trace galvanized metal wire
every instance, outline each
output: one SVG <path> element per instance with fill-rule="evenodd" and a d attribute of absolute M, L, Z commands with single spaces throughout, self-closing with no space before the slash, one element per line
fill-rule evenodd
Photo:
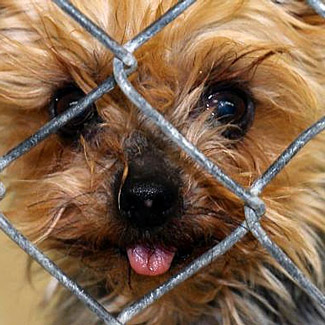
<path fill-rule="evenodd" d="M 325 17 L 325 4 L 323 0 L 307 0 L 308 3 L 320 16 Z"/>
<path fill-rule="evenodd" d="M 0 227 L 6 234 L 10 238 L 15 242 L 31 257 L 35 260 L 48 272 L 57 279 L 60 283 L 74 294 L 93 312 L 106 324 L 117 325 L 121 323 L 108 313 L 105 308 L 92 297 L 81 287 L 75 282 L 66 275 L 63 271 L 59 269 L 57 265 L 50 259 L 36 248 L 35 246 L 31 244 L 29 240 L 16 230 L 2 213 L 0 213 Z"/>
<path fill-rule="evenodd" d="M 98 302 L 68 276 L 44 254 L 40 251 L 28 240 L 0 213 L 0 228 L 28 254 L 78 298 L 106 324 L 124 324 L 170 290 L 196 273 L 226 252 L 250 231 L 260 243 L 278 262 L 307 294 L 325 308 L 325 295 L 309 281 L 289 258 L 268 236 L 260 224 L 260 220 L 267 210 L 263 202 L 259 197 L 262 191 L 305 145 L 318 134 L 325 130 L 325 116 L 301 134 L 279 157 L 260 178 L 255 181 L 250 189 L 245 189 L 233 180 L 206 157 L 136 91 L 128 80 L 128 76 L 137 68 L 137 61 L 133 55 L 134 51 L 145 43 L 176 18 L 195 2 L 195 0 L 180 1 L 160 18 L 127 43 L 123 45 L 119 44 L 69 2 L 64 0 L 53 0 L 56 4 L 114 54 L 113 67 L 113 75 L 106 79 L 101 85 L 94 89 L 71 108 L 46 124 L 36 133 L 0 158 L 0 172 L 17 159 L 85 110 L 94 102 L 118 85 L 130 101 L 137 106 L 139 110 L 156 124 L 180 149 L 184 151 L 197 163 L 243 201 L 246 220 L 222 241 L 187 266 L 182 271 L 138 301 L 127 307 L 115 318 Z M 325 7 L 323 1 L 309 0 L 308 3 L 321 15 L 325 17 Z M 5 188 L 0 182 L 0 199 L 5 196 Z"/>

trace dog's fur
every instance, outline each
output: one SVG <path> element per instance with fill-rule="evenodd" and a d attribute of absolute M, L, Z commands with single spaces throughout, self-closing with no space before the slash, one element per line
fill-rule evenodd
<path fill-rule="evenodd" d="M 116 313 L 176 273 L 196 257 L 231 233 L 244 219 L 242 202 L 199 168 L 130 103 L 118 88 L 97 101 L 96 106 L 103 121 L 90 132 L 71 143 L 64 140 L 59 134 L 51 136 L 9 167 L 1 176 L 7 187 L 7 195 L 2 205 L 21 230 L 53 257 L 62 268 L 101 301 L 109 311 Z M 135 88 L 209 158 L 243 186 L 249 186 L 301 132 L 325 113 L 325 21 L 314 13 L 302 0 L 275 1 L 267 0 L 200 0 L 137 51 L 138 69 L 130 78 Z M 112 54 L 49 0 L 0 0 L 0 126 L 1 154 L 5 152 L 32 134 L 50 119 L 48 109 L 53 94 L 66 84 L 74 83 L 87 93 L 112 74 Z M 250 234 L 228 252 L 202 271 L 173 290 L 132 320 L 129 324 L 284 324 L 325 324 L 324 312 L 293 283 L 279 266 Z M 319 135 L 267 187 L 262 195 L 268 209 L 261 223 L 270 236 L 320 289 L 324 289 L 322 258 L 325 218 L 324 136 Z M 132 153 L 137 145 L 162 159 L 165 165 L 179 174 L 183 204 L 182 215 L 154 231 L 140 231 L 120 218 L 116 206 L 115 184 L 132 159 Z M 226 139 L 222 134 L 222 127 L 207 127 L 205 113 L 192 114 L 206 85 L 220 82 L 237 82 L 253 95 L 256 107 L 254 122 L 245 136 L 237 140 Z M 170 0 L 92 0 L 74 0 L 74 4 L 118 42 L 125 43 L 158 18 L 178 1 Z M 165 274 L 153 277 L 140 276 L 130 268 L 124 249 L 138 242 L 180 248 L 191 251 L 188 257 L 179 258 Z M 98 324 L 97 318 L 74 297 L 57 287 L 53 301 L 57 302 L 51 311 L 56 324 Z M 137 136 L 150 142 L 150 147 L 137 143 Z"/>

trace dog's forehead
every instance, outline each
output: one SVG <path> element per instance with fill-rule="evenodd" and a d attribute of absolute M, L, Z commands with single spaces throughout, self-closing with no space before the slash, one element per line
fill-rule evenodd
<path fill-rule="evenodd" d="M 258 38 L 271 38 L 275 39 L 286 34 L 283 24 L 293 24 L 297 23 L 282 7 L 269 0 L 257 0 L 243 1 L 239 0 L 225 1 L 220 0 L 206 1 L 199 0 L 159 33 L 166 36 L 162 40 L 168 45 L 180 39 L 188 38 L 204 30 L 205 34 L 212 32 L 216 35 L 220 34 L 227 37 L 236 38 L 236 34 L 240 36 L 244 35 L 254 35 Z M 76 7 L 118 42 L 124 43 L 131 39 L 152 23 L 174 5 L 178 3 L 174 0 L 156 0 L 152 1 L 144 0 L 135 1 L 123 0 L 97 0 L 93 1 L 80 0 L 72 2 Z M 19 23 L 36 30 L 44 36 L 56 38 L 63 35 L 81 42 L 83 38 L 93 45 L 96 41 L 89 36 L 87 38 L 83 29 L 51 1 L 33 0 L 4 0 L 2 7 L 11 10 L 11 23 Z M 272 28 L 272 33 L 270 33 L 268 28 Z M 80 33 L 84 34 L 82 39 Z M 276 32 L 281 29 L 281 33 Z"/>
<path fill-rule="evenodd" d="M 213 42 L 220 39 L 222 44 L 229 40 L 245 46 L 256 43 L 271 42 L 275 44 L 290 45 L 295 41 L 299 42 L 300 34 L 294 31 L 294 24 L 299 24 L 289 14 L 271 1 L 267 0 L 258 1 L 254 0 L 244 2 L 240 0 L 227 1 L 216 0 L 212 1 L 198 1 L 148 42 L 150 48 L 143 47 L 137 53 L 141 53 L 146 56 L 146 60 L 156 62 L 160 60 L 168 61 L 170 53 L 182 58 L 181 62 L 186 62 L 187 55 L 194 56 L 201 52 L 207 52 L 214 46 Z M 108 50 L 51 1 L 30 0 L 26 1 L 19 0 L 3 1 L 4 12 L 2 21 L 3 27 L 10 26 L 10 32 L 3 28 L 2 33 L 27 45 L 26 49 L 31 57 L 35 53 L 35 60 L 39 60 L 40 49 L 44 49 L 43 60 L 48 60 L 47 64 L 53 72 L 53 67 L 50 63 L 54 56 L 59 54 L 61 62 L 74 66 L 87 66 L 96 72 L 104 67 L 104 76 L 112 71 L 105 71 L 114 54 Z M 119 43 L 123 44 L 136 36 L 174 5 L 178 1 L 153 1 L 141 0 L 137 1 L 97 0 L 93 1 L 80 0 L 72 2 L 78 9 Z M 214 58 L 225 54 L 221 51 L 213 54 Z"/>
<path fill-rule="evenodd" d="M 174 92 L 174 84 L 181 83 L 187 92 L 209 69 L 217 67 L 216 72 L 226 70 L 232 60 L 238 57 L 236 70 L 245 71 L 257 57 L 265 57 L 266 51 L 277 53 L 276 62 L 279 71 L 286 71 L 285 76 L 277 73 L 278 81 L 271 87 L 275 88 L 280 79 L 287 84 L 293 79 L 296 72 L 305 73 L 299 66 L 299 62 L 311 57 L 317 57 L 313 51 L 319 51 L 313 45 L 313 39 L 306 38 L 306 33 L 314 33 L 313 26 L 308 25 L 289 14 L 285 7 L 268 0 L 199 1 L 192 6 L 139 49 L 135 54 L 139 62 L 138 72 L 143 80 L 157 81 L 151 89 L 159 89 L 161 81 Z M 4 70 L 18 72 L 26 90 L 25 94 L 31 94 L 32 101 L 26 96 L 21 99 L 24 106 L 40 107 L 47 103 L 51 94 L 64 83 L 75 82 L 85 91 L 89 91 L 112 74 L 112 53 L 51 1 L 29 0 L 4 0 L 1 4 L 3 8 L 0 21 L 3 41 L 0 45 Z M 153 1 L 141 0 L 137 1 L 97 0 L 93 1 L 80 0 L 71 2 L 91 20 L 122 45 L 137 35 L 174 5 L 178 1 Z M 268 74 L 268 79 L 259 85 L 260 89 L 270 84 L 276 70 L 272 67 L 264 69 L 264 74 Z M 296 56 L 293 60 L 283 53 L 291 51 L 292 48 Z M 35 99 L 35 88 L 43 100 Z M 265 60 L 259 60 L 258 64 L 263 65 Z M 5 80 L 11 76 L 3 76 Z M 10 85 L 12 80 L 7 80 Z"/>

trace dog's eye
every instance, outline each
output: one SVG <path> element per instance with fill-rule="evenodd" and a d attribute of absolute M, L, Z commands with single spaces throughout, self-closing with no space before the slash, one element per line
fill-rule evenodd
<path fill-rule="evenodd" d="M 70 85 L 60 89 L 56 92 L 52 98 L 49 108 L 50 117 L 53 118 L 59 115 L 70 108 L 86 95 L 78 86 Z M 86 110 L 66 124 L 59 129 L 59 133 L 62 137 L 69 138 L 74 138 L 82 133 L 95 120 L 99 119 L 95 105 L 92 105 L 86 109 Z"/>
<path fill-rule="evenodd" d="M 227 124 L 227 129 L 223 132 L 223 136 L 230 139 L 239 139 L 247 132 L 253 121 L 255 109 L 252 97 L 249 93 L 235 86 L 227 86 L 213 85 L 206 88 L 202 95 L 199 106 L 210 113 L 207 122 L 211 128 L 220 124 Z"/>

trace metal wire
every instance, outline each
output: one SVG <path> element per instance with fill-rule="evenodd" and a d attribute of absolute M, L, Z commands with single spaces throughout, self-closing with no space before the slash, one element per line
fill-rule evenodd
<path fill-rule="evenodd" d="M 113 76 L 111 76 L 105 80 L 102 84 L 95 88 L 88 94 L 69 109 L 53 119 L 43 126 L 40 130 L 0 158 L 0 172 L 11 164 L 15 160 L 45 139 L 51 134 L 56 132 L 64 125 L 86 110 L 91 104 L 113 89 L 116 83 Z M 160 31 L 164 27 L 172 21 L 197 0 L 186 0 L 179 3 L 166 12 L 162 17 L 145 29 L 126 44 L 126 46 L 130 52 L 132 52 L 145 43 L 150 37 L 150 32 L 152 33 L 152 37 Z M 110 37 L 102 30 L 98 28 L 97 32 L 105 34 L 107 37 L 103 35 L 97 39 L 101 40 L 107 39 L 103 44 L 109 43 Z M 69 6 L 69 1 L 60 0 L 60 4 L 65 4 L 66 12 L 70 14 L 69 10 L 75 8 Z M 83 26 L 82 23 L 89 21 L 83 14 L 79 12 L 85 18 L 84 20 L 80 19 L 79 23 Z M 131 74 L 133 69 L 131 68 L 126 71 L 127 75 Z M 76 14 L 72 11 L 71 15 L 72 17 Z"/>
<path fill-rule="evenodd" d="M 80 12 L 77 8 L 67 1 L 61 0 L 53 0 L 60 8 L 68 14 L 86 30 L 93 36 L 106 46 L 107 48 L 113 52 L 115 56 L 119 58 L 124 64 L 131 67 L 136 68 L 137 62 L 133 55 L 129 52 L 121 45 L 104 32 L 101 28 L 96 25 Z"/>
<path fill-rule="evenodd" d="M 253 183 L 251 190 L 251 192 L 257 195 L 264 189 L 267 184 L 271 182 L 274 177 L 282 170 L 299 151 L 303 147 L 312 139 L 321 132 L 325 130 L 325 117 L 323 117 L 310 127 L 303 132 L 279 157 L 267 170 L 260 178 Z"/>
<path fill-rule="evenodd" d="M 253 234 L 261 244 L 308 294 L 323 307 L 325 307 L 325 295 L 309 281 L 289 258 L 268 236 L 261 226 L 259 221 L 265 212 L 264 202 L 258 197 L 262 191 L 272 180 L 310 140 L 325 129 L 325 116 L 301 134 L 280 156 L 259 179 L 254 182 L 250 189 L 246 189 L 239 185 L 209 160 L 170 123 L 149 104 L 132 86 L 127 78 L 137 67 L 137 62 L 132 53 L 155 35 L 165 26 L 174 20 L 190 6 L 195 0 L 180 1 L 160 18 L 123 46 L 109 36 L 68 1 L 62 0 L 52 0 L 54 2 L 114 54 L 113 69 L 114 76 L 110 77 L 71 108 L 46 124 L 36 133 L 0 158 L 0 172 L 4 170 L 7 166 L 78 115 L 87 109 L 90 105 L 115 87 L 117 83 L 127 97 L 137 106 L 139 110 L 149 118 L 177 145 L 229 190 L 238 196 L 245 204 L 245 221 L 222 241 L 191 263 L 176 275 L 138 301 L 127 307 L 115 318 L 100 304 L 77 284 L 63 273 L 50 259 L 41 252 L 20 233 L 11 224 L 0 212 L 0 228 L 14 241 L 62 284 L 78 298 L 106 324 L 123 324 L 131 319 L 170 290 L 196 273 L 226 252 L 249 232 Z M 310 0 L 307 2 L 321 15 L 325 17 L 325 6 L 322 1 Z M 5 194 L 5 188 L 0 182 L 0 200 Z"/>
<path fill-rule="evenodd" d="M 119 325 L 122 324 L 118 321 L 106 311 L 104 307 L 100 304 L 75 282 L 68 277 L 63 271 L 59 269 L 57 265 L 53 263 L 51 259 L 50 259 L 41 252 L 28 240 L 17 230 L 15 229 L 2 213 L 0 213 L 0 228 L 4 231 L 6 235 L 19 245 L 27 254 L 35 260 L 47 271 L 61 283 L 65 287 L 73 293 L 78 298 L 106 324 Z"/>
<path fill-rule="evenodd" d="M 307 0 L 308 3 L 320 16 L 325 17 L 325 4 L 323 0 Z"/>
<path fill-rule="evenodd" d="M 136 91 L 128 80 L 122 62 L 117 59 L 114 59 L 113 70 L 116 81 L 124 93 L 129 99 L 132 102 L 149 118 L 174 142 L 182 149 L 193 159 L 203 167 L 223 185 L 234 193 L 248 205 L 257 211 L 258 215 L 264 214 L 265 210 L 264 203 L 259 198 L 254 196 L 234 181 L 217 166 L 214 164 L 206 157 L 191 143 L 170 123 L 156 110 Z"/>
<path fill-rule="evenodd" d="M 3 184 L 0 182 L 0 200 L 4 197 L 6 190 Z"/>
<path fill-rule="evenodd" d="M 257 217 L 254 211 L 248 207 L 245 207 L 245 214 L 247 223 L 249 228 L 251 232 L 255 237 L 269 252 L 279 263 L 306 292 L 317 302 L 325 309 L 325 297 L 320 290 L 311 283 L 295 265 L 289 257 L 271 240 L 261 226 Z"/>
<path fill-rule="evenodd" d="M 118 318 L 122 323 L 126 322 L 173 288 L 193 275 L 200 270 L 208 265 L 227 251 L 250 231 L 250 227 L 254 229 L 256 223 L 258 223 L 259 217 L 255 215 L 254 222 L 254 228 L 251 219 L 249 219 L 249 224 L 245 221 L 239 226 L 228 236 L 222 241 L 202 255 L 186 267 L 178 274 L 156 289 L 146 295 L 140 300 L 136 302 L 121 312 Z M 259 184 L 268 185 L 263 181 L 267 176 L 265 175 L 271 175 L 275 176 L 274 169 L 278 174 L 293 157 L 300 150 L 319 133 L 325 130 L 324 118 L 322 118 L 299 136 L 295 140 L 278 158 L 267 170 L 252 186 L 250 191 L 258 192 Z M 324 300 L 324 295 L 319 295 L 319 290 L 307 279 L 300 273 L 298 277 L 304 277 L 303 282 L 307 285 L 306 292 L 308 293 L 314 291 L 318 293 L 313 298 L 323 304 Z M 283 253 L 280 248 L 275 248 L 275 260 L 279 255 L 279 259 L 283 257 Z M 286 265 L 283 266 L 290 274 L 294 273 L 291 270 L 292 265 L 288 266 L 290 270 L 285 268 Z M 247 220 L 247 208 L 245 206 L 245 215 Z M 299 284 L 300 282 L 294 276 L 293 277 Z M 268 249 L 268 243 L 264 247 Z M 309 287 L 313 289 L 309 291 Z"/>
<path fill-rule="evenodd" d="M 85 97 L 80 100 L 68 110 L 64 112 L 60 115 L 54 118 L 42 127 L 34 134 L 23 142 L 18 145 L 6 154 L 0 158 L 0 172 L 9 165 L 15 160 L 30 150 L 53 133 L 57 131 L 64 125 L 69 122 L 69 121 L 83 112 L 94 102 L 101 97 L 107 92 L 111 90 L 115 85 L 115 81 L 112 76 L 105 81 L 98 87 L 93 90 Z"/>

